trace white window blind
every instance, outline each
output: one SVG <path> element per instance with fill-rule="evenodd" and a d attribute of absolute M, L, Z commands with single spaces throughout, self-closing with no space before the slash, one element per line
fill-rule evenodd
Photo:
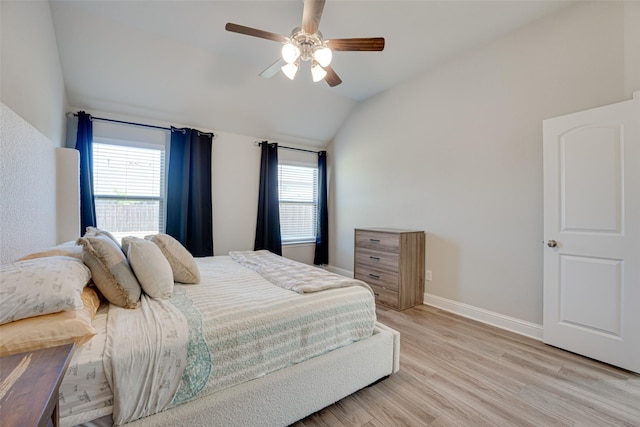
<path fill-rule="evenodd" d="M 137 146 L 135 142 L 126 141 L 128 145 L 111 143 L 93 142 L 93 172 L 97 227 L 112 232 L 117 239 L 130 235 L 142 237 L 164 231 L 165 191 L 165 147 L 160 145 L 141 144 Z"/>
<path fill-rule="evenodd" d="M 281 164 L 278 166 L 279 178 L 279 196 L 281 235 L 283 243 L 298 243 L 315 241 L 317 224 L 317 203 L 318 173 L 317 168 L 313 167 L 296 166 Z"/>

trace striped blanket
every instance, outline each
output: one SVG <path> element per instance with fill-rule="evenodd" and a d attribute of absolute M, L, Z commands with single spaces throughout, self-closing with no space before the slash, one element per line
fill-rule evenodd
<path fill-rule="evenodd" d="M 372 334 L 376 319 L 374 298 L 367 287 L 344 285 L 319 292 L 299 293 L 273 284 L 256 271 L 241 265 L 228 256 L 197 259 L 203 281 L 197 285 L 176 285 L 170 302 L 184 317 L 188 326 L 188 338 L 186 342 L 186 364 L 170 406 L 175 406 L 265 375 L 368 337 Z M 136 345 L 121 334 L 114 334 L 114 345 Z M 289 267 L 291 276 L 299 275 L 298 269 L 310 268 L 293 261 Z M 114 375 L 128 370 L 114 359 L 112 363 Z M 117 423 L 130 420 L 123 415 Z M 333 275 L 337 281 L 342 282 L 342 276 Z M 126 393 L 113 393 L 127 399 Z M 127 311 L 115 311 L 120 315 L 127 315 Z M 114 415 L 118 404 L 114 401 Z M 283 270 L 278 273 L 287 275 Z M 360 284 L 352 281 L 351 285 Z"/>
<path fill-rule="evenodd" d="M 366 288 L 373 294 L 371 288 L 364 282 L 335 274 L 322 269 L 300 263 L 274 254 L 266 250 L 258 251 L 236 251 L 228 253 L 233 259 L 240 264 L 257 272 L 268 281 L 280 287 L 299 293 L 306 293 L 351 286 L 362 286 Z"/>

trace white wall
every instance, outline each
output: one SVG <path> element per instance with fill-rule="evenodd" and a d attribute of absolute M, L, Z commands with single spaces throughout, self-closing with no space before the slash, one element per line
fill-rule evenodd
<path fill-rule="evenodd" d="M 433 271 L 433 281 L 426 283 L 426 293 L 537 324 L 542 324 L 542 154 L 541 121 L 546 118 L 628 99 L 632 94 L 625 93 L 624 4 L 603 2 L 577 4 L 456 59 L 365 102 L 350 117 L 332 143 L 333 174 L 330 208 L 332 212 L 330 263 L 344 270 L 353 270 L 353 228 L 358 227 L 381 226 L 422 229 L 427 232 L 426 268 Z"/>
<path fill-rule="evenodd" d="M 254 246 L 256 225 L 260 160 L 260 148 L 253 144 L 261 139 L 241 135 L 218 132 L 213 147 L 213 181 L 214 251 L 216 255 L 224 255 L 233 250 L 252 250 Z M 283 256 L 308 264 L 313 264 L 315 244 L 299 244 L 295 245 L 283 245 Z M 287 161 L 302 164 L 317 164 L 317 155 L 288 150 L 280 149 L 278 155 L 280 161 Z M 295 144 L 284 143 L 283 145 L 295 147 Z"/>
<path fill-rule="evenodd" d="M 0 103 L 0 135 L 2 142 L 0 154 L 0 265 L 7 264 L 30 252 L 56 245 L 56 180 L 51 178 L 56 176 L 56 150 L 51 141 L 3 103 Z"/>
<path fill-rule="evenodd" d="M 252 250 L 254 246 L 256 225 L 259 184 L 260 148 L 253 144 L 261 138 L 221 132 L 215 132 L 216 138 L 213 143 L 212 158 L 213 225 L 215 255 L 225 255 L 234 250 Z M 315 245 L 283 245 L 283 256 L 308 264 L 313 263 Z M 308 154 L 285 150 L 279 150 L 279 160 L 317 164 L 317 155 Z M 296 146 L 285 142 L 286 146 Z"/>
<path fill-rule="evenodd" d="M 235 134 L 218 133 L 213 145 L 212 156 L 213 227 L 214 237 L 214 255 L 224 255 L 233 250 L 252 250 L 254 246 L 257 211 L 260 158 L 260 149 L 254 145 L 255 138 Z"/>
<path fill-rule="evenodd" d="M 1 86 L 0 97 L 1 101 L 36 128 L 57 146 L 63 146 L 65 121 L 64 114 L 66 100 L 64 83 L 50 8 L 48 1 L 0 1 L 1 27 Z"/>
<path fill-rule="evenodd" d="M 58 243 L 57 232 L 56 161 L 55 149 L 60 146 L 64 138 L 64 128 L 65 90 L 48 1 L 38 1 L 28 2 L 0 1 L 1 64 L 0 97 L 2 104 L 2 123 L 0 139 L 0 263 L 5 263 L 32 251 Z"/>
<path fill-rule="evenodd" d="M 234 250 L 252 250 L 254 246 L 257 210 L 260 158 L 260 148 L 253 144 L 261 138 L 204 129 L 199 129 L 207 132 L 212 131 L 215 135 L 212 150 L 212 194 L 214 255 L 225 255 Z M 131 139 L 159 143 L 167 142 L 169 132 L 95 121 L 94 126 L 94 137 L 98 136 L 117 139 Z M 295 245 L 283 247 L 283 256 L 312 265 L 314 254 L 314 244 L 310 245 Z M 145 118 L 92 110 L 84 110 L 94 116 L 166 127 L 173 124 Z M 317 164 L 317 155 L 280 150 L 279 159 L 297 162 Z M 71 119 L 68 126 L 67 147 L 75 146 L 75 139 L 73 135 L 76 131 L 77 119 Z M 177 127 L 183 127 L 187 125 L 172 123 Z M 290 147 L 296 144 L 283 144 Z"/>

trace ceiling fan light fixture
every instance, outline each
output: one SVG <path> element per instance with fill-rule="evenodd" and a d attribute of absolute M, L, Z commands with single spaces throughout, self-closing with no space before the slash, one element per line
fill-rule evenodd
<path fill-rule="evenodd" d="M 289 64 L 294 63 L 299 57 L 301 52 L 299 48 L 295 44 L 288 42 L 283 45 L 282 50 L 282 58 Z"/>
<path fill-rule="evenodd" d="M 288 63 L 285 65 L 281 67 L 282 72 L 291 80 L 295 80 L 294 79 L 299 67 L 297 63 L 295 62 L 291 62 L 293 63 Z"/>
<path fill-rule="evenodd" d="M 378 37 L 334 39 L 324 40 L 322 33 L 318 29 L 324 6 L 325 0 L 304 0 L 302 19 L 302 25 L 293 29 L 288 37 L 280 34 L 232 23 L 227 23 L 224 28 L 228 31 L 278 42 L 282 44 L 281 53 L 282 57 L 258 75 L 262 77 L 269 78 L 276 74 L 279 67 L 289 79 L 293 80 L 299 68 L 300 61 L 310 62 L 313 81 L 317 82 L 324 79 L 331 88 L 343 82 L 330 65 L 332 58 L 332 51 L 383 51 L 385 43 L 384 38 Z"/>
<path fill-rule="evenodd" d="M 314 58 L 320 66 L 325 67 L 329 65 L 332 59 L 332 53 L 331 49 L 325 46 L 323 46 L 316 49 L 313 54 Z"/>
<path fill-rule="evenodd" d="M 327 74 L 327 73 L 319 64 L 314 61 L 313 66 L 312 64 L 311 70 L 312 78 L 313 82 L 317 82 L 325 78 Z"/>

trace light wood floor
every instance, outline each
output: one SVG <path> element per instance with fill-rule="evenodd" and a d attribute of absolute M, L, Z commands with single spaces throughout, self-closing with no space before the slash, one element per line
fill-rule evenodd
<path fill-rule="evenodd" d="M 294 427 L 325 426 L 601 426 L 640 426 L 640 376 L 617 368 L 552 347 L 531 339 L 423 305 L 401 312 L 378 307 L 378 320 L 401 332 L 401 367 L 399 372 L 338 402 L 331 406 L 296 423 Z"/>

